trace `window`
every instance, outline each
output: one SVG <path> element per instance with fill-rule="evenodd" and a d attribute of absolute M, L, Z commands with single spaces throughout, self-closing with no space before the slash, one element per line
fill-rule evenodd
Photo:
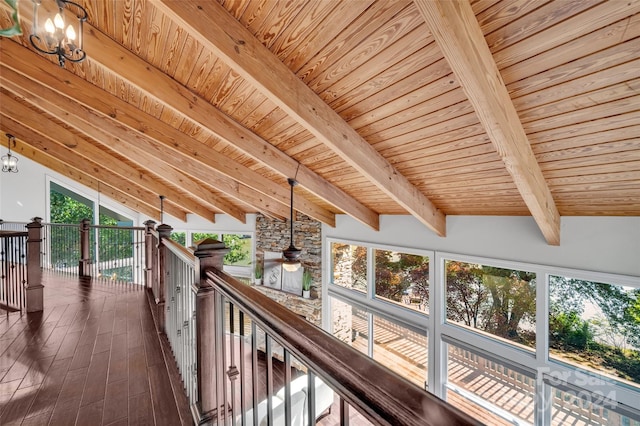
<path fill-rule="evenodd" d="M 365 311 L 354 306 L 348 303 L 332 297 L 330 300 L 332 316 L 332 331 L 333 335 L 361 352 L 368 354 L 368 315 Z"/>
<path fill-rule="evenodd" d="M 337 243 L 332 243 L 331 248 L 332 271 L 333 271 L 332 283 L 347 288 L 359 291 L 363 293 L 367 293 L 367 250 L 365 247 L 347 244 Z"/>
<path fill-rule="evenodd" d="M 429 260 L 428 256 L 423 256 L 393 251 L 374 249 L 375 265 L 375 294 L 378 298 L 395 303 L 407 308 L 428 313 L 429 289 Z"/>
<path fill-rule="evenodd" d="M 402 325 L 374 315 L 373 332 L 373 358 L 377 361 L 406 378 L 420 387 L 424 387 L 427 379 L 427 336 L 416 332 Z"/>
<path fill-rule="evenodd" d="M 549 354 L 550 358 L 586 369 L 592 369 L 628 382 L 633 386 L 640 388 L 640 290 L 611 284 L 600 283 L 561 276 L 551 276 L 549 291 Z"/>
<path fill-rule="evenodd" d="M 529 347 L 535 347 L 536 273 L 457 261 L 447 260 L 445 264 L 446 274 L 446 315 L 447 321 L 483 332 L 513 342 Z"/>
<path fill-rule="evenodd" d="M 636 407 L 639 394 L 640 278 L 597 273 L 602 282 L 622 283 L 617 285 L 587 281 L 596 273 L 453 254 L 420 251 L 386 245 L 377 247 L 369 243 L 329 241 L 326 256 L 331 260 L 327 290 L 332 309 L 329 319 L 337 336 L 419 386 L 425 386 L 420 378 L 429 378 L 429 389 L 486 424 L 530 424 L 553 416 L 552 424 L 620 424 L 630 411 L 619 407 Z M 599 393 L 607 398 L 607 402 L 584 398 Z M 535 397 L 538 390 L 551 396 L 551 400 Z M 559 271 L 580 276 L 581 280 L 561 275 Z M 430 360 L 428 348 L 434 352 L 436 358 Z M 582 350 L 570 349 L 582 343 Z M 437 309 L 428 313 L 428 304 Z M 434 276 L 442 278 L 432 283 Z"/>
<path fill-rule="evenodd" d="M 422 388 L 425 386 L 427 377 L 427 336 L 417 332 L 398 322 L 390 320 L 374 314 L 370 314 L 364 310 L 337 298 L 330 297 L 332 317 L 332 332 L 334 336 L 389 368 Z M 373 327 L 373 341 L 369 342 L 370 326 Z"/>
<path fill-rule="evenodd" d="M 511 368 L 504 366 L 502 372 L 497 368 L 490 366 L 483 357 L 469 350 L 448 343 L 448 357 L 447 400 L 461 409 L 468 412 L 486 424 L 505 424 L 514 419 L 521 422 L 533 423 L 535 407 L 534 402 L 535 389 L 533 385 L 522 384 L 522 373 L 516 372 Z M 477 415 L 478 411 L 485 413 Z"/>

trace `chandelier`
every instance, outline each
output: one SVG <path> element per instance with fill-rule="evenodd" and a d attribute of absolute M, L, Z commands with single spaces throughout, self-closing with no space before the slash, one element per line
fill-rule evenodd
<path fill-rule="evenodd" d="M 12 142 L 15 146 L 15 137 L 10 134 L 6 134 L 8 141 L 8 153 L 1 157 L 2 165 L 2 172 L 10 172 L 17 173 L 18 171 L 17 165 L 18 161 L 18 158 L 11 154 L 11 148 Z"/>
<path fill-rule="evenodd" d="M 79 4 L 66 0 L 44 0 L 46 2 L 52 2 L 57 10 L 54 16 L 50 16 L 48 10 L 41 7 L 43 0 L 32 0 L 33 4 L 33 25 L 29 39 L 32 45 L 38 52 L 49 55 L 57 55 L 60 67 L 64 67 L 65 61 L 81 62 L 86 58 L 86 54 L 83 50 L 83 42 L 82 38 L 83 24 L 87 18 L 87 11 Z M 77 30 L 72 23 L 67 26 L 65 21 L 65 10 L 70 11 L 66 15 L 74 15 L 77 20 Z M 39 12 L 45 20 L 43 28 L 39 24 Z"/>
<path fill-rule="evenodd" d="M 288 182 L 290 186 L 290 233 L 290 244 L 288 248 L 283 251 L 284 262 L 283 263 L 283 267 L 286 271 L 293 272 L 297 271 L 300 266 L 300 262 L 298 259 L 301 254 L 301 250 L 296 248 L 294 245 L 294 234 L 293 230 L 294 226 L 293 219 L 293 189 L 297 182 L 293 179 L 289 178 Z"/>

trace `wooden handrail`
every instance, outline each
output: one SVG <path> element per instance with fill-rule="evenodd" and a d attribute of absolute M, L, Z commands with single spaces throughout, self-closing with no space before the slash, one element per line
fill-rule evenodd
<path fill-rule="evenodd" d="M 395 373 L 321 329 L 310 323 L 266 296 L 217 269 L 207 269 L 206 274 L 208 284 L 247 314 L 263 329 L 304 364 L 308 366 L 345 400 L 374 424 L 419 426 L 434 425 L 467 425 L 480 423 L 459 410 L 435 396 L 421 389 Z"/>

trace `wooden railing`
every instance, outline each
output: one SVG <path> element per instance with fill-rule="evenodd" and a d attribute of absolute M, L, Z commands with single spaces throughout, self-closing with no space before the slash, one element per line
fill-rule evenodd
<path fill-rule="evenodd" d="M 440 425 L 477 424 L 474 420 L 450 405 L 416 386 L 247 285 L 223 272 L 223 257 L 228 251 L 220 241 L 204 240 L 191 251 L 170 241 L 171 227 L 146 223 L 147 283 L 156 305 L 161 330 L 166 334 L 191 405 L 194 422 L 198 424 L 243 425 L 314 425 L 321 416 L 332 410 L 332 416 L 338 415 L 340 424 L 348 424 L 350 406 L 375 425 Z"/>
<path fill-rule="evenodd" d="M 15 311 L 37 312 L 43 310 L 43 291 L 41 269 L 41 256 L 42 226 L 40 218 L 34 218 L 32 222 L 27 224 L 21 223 L 12 224 L 0 220 L 0 309 L 4 309 L 8 312 Z"/>

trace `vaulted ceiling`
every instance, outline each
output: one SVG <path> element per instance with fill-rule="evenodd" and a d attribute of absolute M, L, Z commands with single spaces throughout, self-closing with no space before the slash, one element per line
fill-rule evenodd
<path fill-rule="evenodd" d="M 294 209 L 332 226 L 337 214 L 346 214 L 377 230 L 381 214 L 411 214 L 438 235 L 445 236 L 448 215 L 532 215 L 548 244 L 560 244 L 560 216 L 640 215 L 640 0 L 477 0 L 473 1 L 331 0 L 81 0 L 89 15 L 84 34 L 85 62 L 59 67 L 56 60 L 38 55 L 27 41 L 33 13 L 30 0 L 19 0 L 24 36 L 0 39 L 0 129 L 17 137 L 13 150 L 145 214 L 159 217 L 159 195 L 166 195 L 165 212 L 183 220 L 189 212 L 213 221 L 216 214 L 227 214 L 243 222 L 247 213 L 259 212 L 275 219 L 289 216 L 289 177 L 298 180 Z M 10 26 L 10 8 L 1 6 L 0 27 Z"/>

